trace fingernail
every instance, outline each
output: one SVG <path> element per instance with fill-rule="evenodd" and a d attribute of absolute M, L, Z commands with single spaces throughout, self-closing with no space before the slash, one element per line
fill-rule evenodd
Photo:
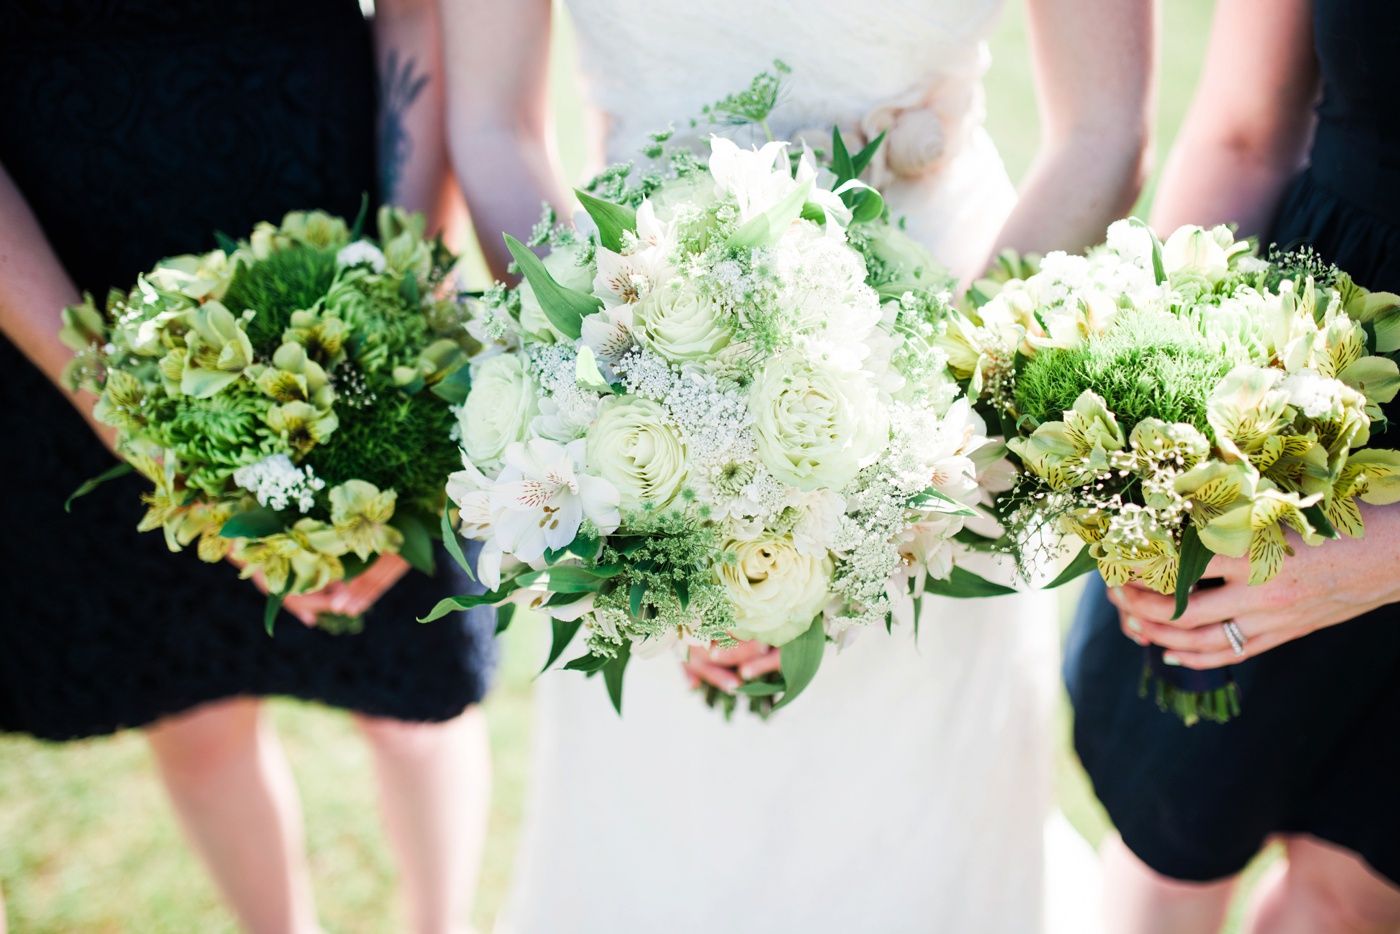
<path fill-rule="evenodd" d="M 1134 632 L 1138 633 L 1142 633 L 1142 626 L 1140 621 L 1134 617 L 1130 616 L 1126 616 L 1125 621 L 1128 628 Z"/>
<path fill-rule="evenodd" d="M 1182 663 L 1179 657 L 1171 654 L 1165 654 L 1162 659 L 1166 665 L 1173 666 L 1181 666 Z"/>

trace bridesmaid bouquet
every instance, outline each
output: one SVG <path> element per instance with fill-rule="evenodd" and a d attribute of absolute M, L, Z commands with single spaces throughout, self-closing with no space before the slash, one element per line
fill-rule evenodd
<path fill-rule="evenodd" d="M 1110 587 L 1135 580 L 1176 599 L 1179 615 L 1214 554 L 1249 558 L 1251 585 L 1271 580 L 1291 552 L 1283 531 L 1291 528 L 1311 547 L 1331 538 L 1364 534 L 1357 501 L 1381 504 L 1400 501 L 1400 452 L 1367 447 L 1373 426 L 1400 387 L 1400 370 L 1385 354 L 1400 349 L 1400 298 L 1366 291 L 1306 253 L 1281 254 L 1264 261 L 1226 228 L 1180 228 L 1162 245 L 1140 221 L 1122 221 L 1108 229 L 1108 242 L 1082 256 L 1051 253 L 1032 276 L 1010 279 L 977 309 L 954 322 L 943 341 L 954 368 L 998 413 L 1024 472 L 1003 505 L 1006 525 L 1029 557 L 1038 534 L 1050 525 L 1084 542 L 1066 577 L 1097 567 Z M 1157 652 L 1149 658 L 1159 703 L 1187 720 L 1226 720 L 1238 713 L 1238 694 L 1228 675 L 1166 669 Z"/>
<path fill-rule="evenodd" d="M 359 227 L 321 212 L 287 214 L 280 227 L 260 223 L 246 242 L 220 237 L 220 250 L 163 260 L 127 294 L 114 291 L 101 312 L 91 300 L 65 310 L 63 337 L 77 352 L 68 381 L 99 394 L 96 419 L 115 428 L 126 463 L 80 489 L 134 468 L 154 484 L 140 530 L 162 530 L 172 552 L 195 542 L 199 558 L 210 563 L 229 558 L 241 564 L 244 579 L 260 572 L 271 594 L 265 621 L 269 629 L 285 594 L 311 592 L 355 575 L 381 554 L 399 554 L 414 567 L 432 572 L 432 537 L 439 534 L 446 479 L 457 464 L 454 405 L 465 397 L 469 339 L 463 327 L 466 313 L 444 287 L 453 258 L 438 244 L 423 241 L 423 217 L 384 207 L 378 214 L 379 241 L 360 237 Z M 357 626 L 359 621 L 326 620 L 326 625 Z"/>
<path fill-rule="evenodd" d="M 977 478 L 1004 455 L 961 393 L 937 344 L 948 311 L 948 276 L 886 218 L 880 194 L 855 180 L 880 141 L 852 156 L 836 132 L 829 171 L 777 141 L 749 151 L 716 137 L 707 163 L 687 151 L 666 153 L 665 170 L 630 181 L 630 166 L 613 169 L 578 194 L 596 229 L 587 234 L 543 223 L 532 245 L 551 247 L 544 260 L 507 236 L 524 283 L 488 292 L 471 330 L 489 349 L 474 359 L 460 426 L 465 468 L 451 477 L 448 494 L 461 508 L 462 534 L 484 542 L 477 571 L 489 594 L 445 600 L 430 618 L 464 606 L 511 601 L 541 607 L 554 621 L 552 664 L 582 627 L 588 651 L 564 667 L 602 675 L 619 711 L 622 674 L 633 649 L 681 640 L 698 645 L 755 639 L 781 648 L 782 672 L 743 687 L 760 713 L 794 700 L 816 673 L 826 641 L 854 628 L 909 617 L 926 581 L 954 574 L 953 545 L 983 494 Z"/>

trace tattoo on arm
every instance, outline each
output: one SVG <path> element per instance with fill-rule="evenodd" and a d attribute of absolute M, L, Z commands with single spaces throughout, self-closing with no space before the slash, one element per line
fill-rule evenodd
<path fill-rule="evenodd" d="M 412 154 L 413 144 L 405 122 L 406 113 L 420 95 L 430 79 L 428 74 L 419 74 L 416 60 L 410 56 L 400 60 L 396 50 L 390 49 L 379 76 L 378 161 L 381 202 L 393 203 L 398 197 L 404 170 Z"/>

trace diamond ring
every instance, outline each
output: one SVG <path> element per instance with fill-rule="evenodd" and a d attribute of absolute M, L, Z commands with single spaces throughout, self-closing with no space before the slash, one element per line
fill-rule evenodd
<path fill-rule="evenodd" d="M 1245 646 L 1247 639 L 1234 620 L 1227 620 L 1221 625 L 1235 657 L 1239 658 L 1245 656 Z"/>

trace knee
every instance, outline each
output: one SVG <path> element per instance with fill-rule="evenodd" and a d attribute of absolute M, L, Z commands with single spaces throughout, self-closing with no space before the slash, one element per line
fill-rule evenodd
<path fill-rule="evenodd" d="M 1289 865 L 1284 884 L 1294 892 L 1292 903 L 1305 905 L 1314 918 L 1315 929 L 1342 934 L 1392 934 L 1400 929 L 1400 891 L 1376 875 L 1360 858 L 1341 850 L 1317 859 L 1319 847 L 1315 844 L 1305 850 L 1293 844 L 1289 848 Z"/>
<path fill-rule="evenodd" d="M 256 754 L 261 710 L 255 700 L 235 699 L 206 705 L 184 713 L 162 719 L 146 730 L 147 739 L 162 773 L 168 780 L 186 784 L 203 782 L 220 774 L 232 763 Z"/>
<path fill-rule="evenodd" d="M 477 707 L 472 707 L 455 719 L 442 722 L 411 722 L 378 717 L 357 716 L 357 721 L 377 755 L 399 762 L 425 762 L 437 757 L 458 731 L 471 727 L 469 721 L 480 715 Z"/>

